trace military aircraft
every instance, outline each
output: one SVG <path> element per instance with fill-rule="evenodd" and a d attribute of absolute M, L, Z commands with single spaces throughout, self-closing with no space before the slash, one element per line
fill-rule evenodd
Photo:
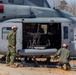
<path fill-rule="evenodd" d="M 7 35 L 11 29 L 12 26 L 15 25 L 18 27 L 17 34 L 17 39 L 16 37 L 17 44 L 16 46 L 18 55 L 20 56 L 29 57 L 35 56 L 36 57 L 44 57 L 49 58 L 50 56 L 51 55 L 55 53 L 60 47 L 61 49 L 62 44 L 64 43 L 68 44 L 68 48 L 71 52 L 71 56 L 76 56 L 76 24 L 75 26 L 76 22 L 76 17 L 72 14 L 68 12 L 62 10 L 50 8 L 34 6 L 24 5 L 7 4 L 0 4 L 0 53 L 6 55 L 8 42 L 6 38 L 7 36 Z"/>

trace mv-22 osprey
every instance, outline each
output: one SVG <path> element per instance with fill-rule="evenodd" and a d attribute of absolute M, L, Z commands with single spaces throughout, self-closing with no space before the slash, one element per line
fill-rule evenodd
<path fill-rule="evenodd" d="M 18 27 L 17 33 L 16 37 L 17 36 L 16 40 L 17 42 L 17 47 L 16 45 L 18 55 L 21 56 L 28 57 L 32 57 L 34 55 L 36 57 L 44 57 L 49 58 L 50 56 L 51 55 L 55 53 L 61 46 L 64 43 L 68 44 L 68 48 L 71 52 L 71 56 L 76 56 L 76 17 L 70 13 L 62 10 L 49 8 L 33 6 L 20 5 L 6 4 L 0 4 L 0 22 L 1 20 L 0 25 L 0 53 L 5 55 L 7 51 L 7 48 L 8 42 L 6 38 L 8 33 L 11 29 L 12 26 L 15 25 Z"/>

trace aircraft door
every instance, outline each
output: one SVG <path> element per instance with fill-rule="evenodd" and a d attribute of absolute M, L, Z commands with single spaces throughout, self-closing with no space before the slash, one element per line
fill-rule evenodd
<path fill-rule="evenodd" d="M 68 45 L 68 49 L 70 50 L 71 54 L 71 56 L 76 56 L 76 27 L 75 23 L 63 23 L 62 26 L 62 43 L 67 43 Z"/>
<path fill-rule="evenodd" d="M 72 56 L 73 55 L 74 57 L 74 30 L 75 32 L 74 28 L 75 30 L 74 23 L 69 23 L 69 48 Z"/>
<path fill-rule="evenodd" d="M 72 36 L 73 38 L 71 42 L 71 51 L 72 51 L 74 56 L 76 56 L 76 24 L 72 24 L 73 32 Z"/>
<path fill-rule="evenodd" d="M 69 45 L 69 24 L 67 23 L 62 23 L 61 28 L 62 26 L 61 30 L 62 28 L 62 44 L 65 43 Z M 69 46 L 68 47 L 69 49 Z"/>
<path fill-rule="evenodd" d="M 16 33 L 16 46 L 17 50 L 20 49 L 22 49 L 22 23 L 0 23 L 0 44 L 1 42 L 0 47 L 0 51 L 1 49 L 2 53 L 6 53 L 7 52 L 7 48 L 8 44 L 7 37 L 8 34 L 11 29 L 12 26 L 15 25 L 19 28 L 18 29 Z"/>

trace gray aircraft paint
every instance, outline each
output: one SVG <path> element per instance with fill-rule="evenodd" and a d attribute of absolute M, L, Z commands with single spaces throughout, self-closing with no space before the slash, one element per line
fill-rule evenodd
<path fill-rule="evenodd" d="M 48 8 L 39 7 L 35 5 L 36 6 L 32 6 L 30 3 L 30 7 L 28 4 L 28 6 L 24 5 L 20 5 L 8 4 L 0 4 L 2 6 L 4 6 L 4 12 L 2 13 L 0 13 L 0 22 L 1 20 L 0 25 L 0 35 L 1 33 L 0 38 L 0 44 L 1 42 L 0 47 L 0 53 L 5 54 L 6 54 L 7 50 L 7 45 L 8 41 L 5 39 L 4 41 L 2 38 L 3 34 L 2 33 L 2 28 L 5 27 L 13 27 L 11 26 L 16 25 L 18 26 L 17 37 L 17 50 L 21 50 L 22 48 L 22 23 L 61 23 L 61 27 L 62 31 L 61 29 L 62 34 L 61 37 L 62 35 L 61 41 L 61 46 L 64 42 L 65 43 L 69 44 L 69 48 L 71 52 L 72 57 L 73 56 L 76 56 L 75 51 L 76 53 L 76 42 L 75 44 L 76 39 L 75 41 L 76 37 L 75 38 L 76 34 L 75 36 L 76 31 L 75 33 L 76 27 L 76 17 L 72 14 L 68 12 L 61 10 L 56 9 Z M 42 52 L 41 54 L 43 55 L 43 51 L 44 52 L 46 52 L 46 55 L 50 55 L 48 53 L 50 52 L 51 55 L 53 53 L 57 51 L 56 48 L 54 52 L 53 51 L 52 49 L 49 50 L 45 49 L 43 50 L 36 50 L 35 53 L 40 52 Z M 64 36 L 63 35 L 64 34 L 63 29 L 65 26 L 69 28 L 68 33 L 69 31 L 69 38 L 67 39 L 63 39 Z M 23 50 L 20 54 L 22 55 L 23 54 L 25 57 L 29 52 L 30 53 L 34 50 L 30 49 L 28 52 L 27 49 L 26 49 L 25 48 L 24 53 L 23 52 L 22 54 Z M 27 52 L 27 53 L 26 55 L 26 50 Z"/>
<path fill-rule="evenodd" d="M 45 7 L 49 8 L 50 6 L 47 0 L 11 0 L 13 1 L 9 0 L 10 1 L 6 0 L 2 0 L 3 3 L 6 4 L 10 4 L 23 5 L 34 6 Z"/>
<path fill-rule="evenodd" d="M 3 19 L 17 18 L 32 18 L 43 17 L 48 18 L 46 17 L 50 18 L 51 16 L 51 18 L 56 17 L 54 18 L 58 17 L 56 18 L 60 17 L 65 18 L 69 18 L 70 20 L 70 18 L 75 16 L 73 15 L 72 14 L 65 11 L 60 10 L 56 9 L 46 8 L 38 7 L 34 6 L 36 7 L 32 6 L 28 6 L 16 5 L 0 4 L 2 5 L 0 6 L 4 6 L 4 12 L 2 13 L 0 13 L 1 15 L 0 14 L 0 19 L 4 20 Z M 8 12 L 8 10 L 9 10 L 9 11 Z M 9 12 L 11 13 L 8 13 Z"/>

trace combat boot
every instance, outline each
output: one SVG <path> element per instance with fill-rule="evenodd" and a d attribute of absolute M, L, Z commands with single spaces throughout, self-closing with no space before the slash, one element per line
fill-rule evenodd
<path fill-rule="evenodd" d="M 10 64 L 6 64 L 6 66 L 10 66 Z"/>
<path fill-rule="evenodd" d="M 67 65 L 65 63 L 63 66 L 64 71 L 65 70 L 67 70 Z"/>
<path fill-rule="evenodd" d="M 16 66 L 14 65 L 10 65 L 11 68 L 16 68 Z"/>

